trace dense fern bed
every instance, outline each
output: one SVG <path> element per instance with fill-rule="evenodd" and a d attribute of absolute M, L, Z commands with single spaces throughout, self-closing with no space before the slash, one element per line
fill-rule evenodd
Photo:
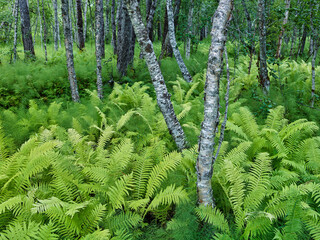
<path fill-rule="evenodd" d="M 102 102 L 95 92 L 87 90 L 83 93 L 82 103 L 69 103 L 64 85 L 59 85 L 60 80 L 54 83 L 53 90 L 37 96 L 32 95 L 41 92 L 41 78 L 31 86 L 29 80 L 37 76 L 28 77 L 27 73 L 20 73 L 21 79 L 16 85 L 8 84 L 13 78 L 8 72 L 3 75 L 0 119 L 1 123 L 0 140 L 0 239 L 213 239 L 320 239 L 320 160 L 319 111 L 308 107 L 310 98 L 309 62 L 283 61 L 277 68 L 277 78 L 273 79 L 269 96 L 264 96 L 258 87 L 257 70 L 254 65 L 250 76 L 246 73 L 249 58 L 242 56 L 234 71 L 230 95 L 229 118 L 226 131 L 226 136 L 215 164 L 212 182 L 217 208 L 197 207 L 195 162 L 197 158 L 197 144 L 203 112 L 204 64 L 194 64 L 197 68 L 190 84 L 173 74 L 168 81 L 174 107 L 187 136 L 190 148 L 178 153 L 158 107 L 148 78 L 144 79 L 145 64 L 138 62 L 133 77 L 144 81 L 134 81 L 130 79 L 120 79 L 105 87 L 109 94 Z M 221 97 L 225 95 L 225 81 L 224 76 L 221 83 Z M 35 90 L 24 97 L 24 86 Z M 59 65 L 49 65 L 42 71 L 50 71 Z M 17 63 L 16 68 L 22 70 L 25 63 Z M 15 89 L 20 94 L 14 95 L 9 92 Z M 57 91 L 61 94 L 59 98 L 53 98 Z M 204 55 L 200 52 L 198 56 L 199 61 Z M 317 100 L 314 108 L 320 107 Z M 222 104 L 221 113 L 225 110 Z M 164 64 L 170 65 L 170 60 Z"/>

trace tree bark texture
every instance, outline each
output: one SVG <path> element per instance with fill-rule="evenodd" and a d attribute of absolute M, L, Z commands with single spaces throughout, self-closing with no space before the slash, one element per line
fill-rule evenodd
<path fill-rule="evenodd" d="M 259 62 L 259 80 L 261 87 L 262 87 L 265 94 L 268 94 L 270 86 L 270 80 L 268 74 L 267 64 L 266 43 L 266 28 L 265 17 L 266 13 L 265 8 L 265 0 L 259 0 L 258 3 L 259 24 L 259 39 L 260 43 Z"/>
<path fill-rule="evenodd" d="M 103 28 L 104 21 L 103 14 L 103 0 L 96 0 L 95 4 L 96 10 L 95 9 L 96 21 L 96 35 L 95 39 L 96 51 L 96 60 L 97 68 L 96 66 L 97 80 L 97 84 L 98 96 L 101 100 L 103 97 L 103 92 L 102 71 L 102 66 L 101 62 L 103 54 L 104 49 L 101 45 L 102 43 L 104 44 L 103 37 L 104 39 L 103 30 L 101 33 L 101 28 Z"/>
<path fill-rule="evenodd" d="M 149 8 L 149 11 L 147 11 L 147 29 L 150 40 L 153 42 L 153 21 L 158 0 L 157 2 L 157 0 L 153 0 Z M 148 0 L 150 1 L 152 0 Z"/>
<path fill-rule="evenodd" d="M 17 43 L 17 39 L 18 23 L 18 18 L 19 4 L 19 0 L 15 0 L 15 9 L 14 16 L 15 20 L 14 25 L 14 34 L 13 51 L 13 62 L 16 62 L 17 58 L 17 49 L 16 51 Z"/>
<path fill-rule="evenodd" d="M 59 45 L 58 46 L 59 38 L 59 26 L 58 15 L 58 11 L 57 0 L 53 0 L 54 16 L 54 45 L 55 51 L 58 51 Z"/>
<path fill-rule="evenodd" d="M 109 18 L 110 6 L 109 1 L 111 0 L 106 0 L 106 12 L 105 27 L 105 32 L 104 30 L 105 34 L 104 39 L 106 41 L 108 40 L 109 32 Z"/>
<path fill-rule="evenodd" d="M 285 25 L 286 25 L 288 21 L 289 15 L 290 4 L 291 0 L 286 0 L 285 13 L 285 17 L 284 17 L 282 26 L 279 37 L 278 41 L 278 45 L 276 54 L 276 58 L 279 58 L 281 54 L 281 50 L 283 38 L 285 30 Z"/>
<path fill-rule="evenodd" d="M 61 7 L 63 22 L 65 41 L 66 57 L 68 73 L 68 76 L 70 84 L 72 100 L 75 102 L 79 102 L 80 100 L 77 83 L 75 71 L 74 66 L 73 47 L 72 34 L 72 29 L 70 28 L 71 24 L 70 25 L 69 7 L 68 0 L 61 0 Z"/>
<path fill-rule="evenodd" d="M 168 19 L 168 23 L 169 31 L 168 31 L 171 45 L 176 59 L 184 79 L 188 82 L 192 82 L 192 78 L 182 58 L 181 54 L 177 45 L 175 34 L 174 21 L 174 17 L 172 7 L 172 0 L 167 0 L 167 7 Z"/>
<path fill-rule="evenodd" d="M 83 25 L 82 8 L 82 1 L 80 0 L 76 0 L 77 16 L 77 27 L 78 33 L 79 45 L 79 49 L 81 50 L 85 47 L 85 43 L 83 29 Z"/>
<path fill-rule="evenodd" d="M 193 19 L 193 13 L 194 9 L 193 4 L 193 0 L 190 1 L 190 2 L 188 18 L 188 32 L 186 48 L 186 58 L 189 59 L 190 59 L 191 43 L 192 31 L 193 23 L 192 25 Z"/>
<path fill-rule="evenodd" d="M 197 187 L 199 204 L 201 204 L 214 207 L 214 200 L 212 194 L 212 187 L 211 182 L 213 171 L 214 138 L 217 126 L 217 120 L 219 116 L 219 83 L 223 58 L 223 54 L 227 35 L 227 26 L 230 19 L 233 4 L 233 0 L 220 0 L 219 5 L 214 15 L 211 33 L 212 40 L 209 54 L 208 64 L 205 87 L 204 120 L 202 123 L 199 144 L 199 153 L 196 166 L 197 172 Z"/>
<path fill-rule="evenodd" d="M 135 42 L 136 37 L 134 31 L 130 18 L 128 14 L 127 8 L 123 1 L 123 0 L 118 4 L 122 4 L 119 10 L 118 31 L 117 42 L 117 53 L 118 57 L 117 62 L 117 68 L 119 72 L 122 76 L 126 75 L 128 66 L 132 64 L 134 56 L 134 52 Z"/>
<path fill-rule="evenodd" d="M 23 43 L 24 49 L 25 54 L 26 58 L 35 57 L 35 53 L 34 48 L 31 31 L 30 19 L 29 10 L 27 3 L 27 0 L 19 0 L 19 5 L 21 20 L 21 30 Z"/>
<path fill-rule="evenodd" d="M 140 47 L 144 51 L 144 55 L 155 90 L 157 98 L 157 102 L 160 109 L 163 115 L 169 131 L 173 138 L 179 150 L 181 150 L 185 148 L 187 144 L 184 132 L 175 114 L 170 98 L 171 97 L 168 91 L 162 74 L 154 52 L 153 45 L 150 39 L 149 39 L 147 30 L 143 23 L 142 18 L 137 0 L 125 0 L 126 5 L 137 36 Z"/>
<path fill-rule="evenodd" d="M 88 4 L 88 0 L 85 0 L 84 11 L 84 25 L 83 36 L 84 42 L 86 41 L 87 27 L 87 14 Z"/>

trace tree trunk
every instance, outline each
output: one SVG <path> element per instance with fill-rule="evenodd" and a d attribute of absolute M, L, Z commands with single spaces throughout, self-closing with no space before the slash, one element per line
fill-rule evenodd
<path fill-rule="evenodd" d="M 134 30 L 126 7 L 123 1 L 124 0 L 121 0 L 119 4 L 121 4 L 121 6 L 119 10 L 118 31 L 117 53 L 118 57 L 117 62 L 117 68 L 122 77 L 123 76 L 126 75 L 128 66 L 132 64 L 134 56 L 135 36 Z"/>
<path fill-rule="evenodd" d="M 258 4 L 259 22 L 259 39 L 260 43 L 259 64 L 259 81 L 264 93 L 268 94 L 270 86 L 270 80 L 268 76 L 267 62 L 266 47 L 266 35 L 265 14 L 266 14 L 265 7 L 265 0 L 259 0 Z"/>
<path fill-rule="evenodd" d="M 37 0 L 37 15 L 38 13 L 37 19 L 39 19 L 40 25 L 40 40 L 41 50 L 43 47 L 43 42 L 42 27 L 42 20 L 40 12 L 40 5 L 39 0 Z M 35 37 L 35 43 L 36 41 L 36 35 Z"/>
<path fill-rule="evenodd" d="M 84 42 L 86 41 L 87 27 L 87 14 L 88 4 L 88 0 L 85 0 L 84 15 L 84 27 L 83 36 Z"/>
<path fill-rule="evenodd" d="M 59 45 L 58 46 L 59 38 L 59 28 L 58 13 L 57 0 L 53 0 L 54 16 L 54 45 L 55 51 L 58 51 Z"/>
<path fill-rule="evenodd" d="M 42 17 L 43 21 L 44 33 L 44 40 L 43 38 L 44 42 L 45 56 L 45 61 L 46 63 L 48 59 L 47 58 L 47 30 L 45 18 L 44 3 L 44 1 L 42 0 Z"/>
<path fill-rule="evenodd" d="M 16 0 L 15 3 L 15 9 L 14 16 L 15 20 L 14 25 L 14 34 L 13 51 L 13 62 L 16 62 L 17 58 L 17 53 L 16 49 L 17 45 L 17 39 L 18 23 L 18 18 L 19 4 L 19 0 Z"/>
<path fill-rule="evenodd" d="M 168 28 L 168 15 L 167 8 L 165 9 L 165 13 L 164 26 L 162 36 L 162 46 L 161 55 L 171 57 L 173 56 L 173 50 L 170 43 L 169 39 Z"/>
<path fill-rule="evenodd" d="M 82 8 L 82 1 L 80 0 L 76 0 L 77 14 L 77 23 L 79 44 L 79 48 L 81 51 L 84 47 L 85 49 L 85 43 L 83 29 L 83 25 Z"/>
<path fill-rule="evenodd" d="M 149 11 L 146 13 L 148 13 L 147 18 L 147 29 L 150 40 L 153 42 L 153 21 L 155 13 L 155 12 L 157 5 L 157 0 L 153 0 L 150 7 Z"/>
<path fill-rule="evenodd" d="M 318 49 L 315 43 L 316 42 L 314 39 L 313 43 L 314 45 L 313 49 L 314 53 L 313 51 L 312 64 L 312 98 L 311 107 L 314 107 L 315 97 L 315 64 L 317 56 Z"/>
<path fill-rule="evenodd" d="M 109 17 L 110 7 L 109 0 L 106 0 L 106 13 L 105 28 L 105 32 L 104 30 L 105 34 L 104 39 L 106 41 L 108 40 L 109 32 Z"/>
<path fill-rule="evenodd" d="M 104 20 L 103 15 L 103 0 L 96 0 L 95 4 L 96 10 L 95 9 L 96 23 L 96 36 L 95 40 L 96 50 L 96 57 L 97 69 L 96 67 L 97 75 L 97 83 L 98 95 L 101 100 L 103 97 L 103 89 L 102 76 L 101 74 L 102 70 L 102 66 L 101 61 L 103 54 L 103 47 L 100 45 L 104 42 L 103 39 L 104 38 L 103 31 L 101 31 L 101 27 L 103 29 Z"/>
<path fill-rule="evenodd" d="M 193 9 L 194 11 L 193 4 L 193 0 L 190 1 L 190 2 L 188 18 L 188 34 L 187 38 L 186 53 L 186 58 L 189 59 L 190 59 L 191 43 L 192 31 L 193 13 Z"/>
<path fill-rule="evenodd" d="M 118 54 L 117 53 L 117 41 L 116 30 L 115 13 L 115 0 L 112 0 L 111 14 L 111 18 L 112 34 L 112 42 L 114 55 Z"/>
<path fill-rule="evenodd" d="M 148 36 L 147 30 L 143 23 L 142 18 L 137 0 L 125 0 L 131 20 L 133 24 L 141 49 L 144 51 L 144 55 L 155 90 L 157 97 L 157 102 L 160 109 L 163 115 L 169 131 L 173 138 L 179 150 L 181 150 L 185 148 L 187 144 L 183 130 L 174 112 L 172 104 L 170 100 L 170 95 L 166 87 L 165 82 L 155 55 L 152 43 Z"/>
<path fill-rule="evenodd" d="M 196 166 L 197 172 L 197 187 L 199 204 L 201 204 L 214 207 L 215 203 L 212 194 L 212 187 L 211 182 L 213 171 L 213 165 L 214 141 L 219 115 L 219 84 L 223 57 L 223 53 L 227 36 L 227 26 L 231 16 L 233 0 L 221 0 L 214 16 L 211 33 L 212 38 L 209 56 L 205 87 L 204 120 L 202 124 L 199 142 L 199 153 Z"/>
<path fill-rule="evenodd" d="M 65 39 L 66 59 L 67 63 L 68 75 L 70 84 L 72 100 L 75 102 L 80 102 L 80 100 L 77 83 L 75 71 L 74 66 L 73 47 L 72 34 L 72 29 L 70 28 L 71 24 L 70 25 L 69 9 L 68 0 L 61 0 L 61 7 L 63 22 L 64 31 Z"/>
<path fill-rule="evenodd" d="M 287 24 L 289 16 L 290 2 L 292 0 L 286 0 L 285 12 L 285 16 L 283 20 L 282 28 L 280 33 L 278 41 L 278 45 L 276 54 L 276 58 L 279 58 L 281 54 L 281 50 L 283 37 L 285 30 L 285 25 Z"/>
<path fill-rule="evenodd" d="M 180 69 L 184 79 L 188 82 L 192 82 L 192 78 L 183 60 L 180 52 L 178 48 L 175 35 L 174 22 L 174 17 L 172 7 L 172 0 L 167 0 L 167 8 L 168 18 L 168 22 L 169 32 L 168 30 L 169 35 L 170 43 L 172 47 L 174 54 Z"/>
<path fill-rule="evenodd" d="M 301 44 L 298 52 L 298 56 L 299 56 L 303 55 L 305 46 L 306 39 L 307 37 L 308 27 L 306 26 L 304 26 L 303 30 L 303 34 L 301 40 Z"/>
<path fill-rule="evenodd" d="M 24 48 L 25 56 L 26 59 L 35 57 L 35 53 L 34 48 L 31 31 L 30 21 L 29 10 L 27 3 L 27 0 L 19 0 L 19 4 L 21 20 L 21 29 L 23 44 Z"/>

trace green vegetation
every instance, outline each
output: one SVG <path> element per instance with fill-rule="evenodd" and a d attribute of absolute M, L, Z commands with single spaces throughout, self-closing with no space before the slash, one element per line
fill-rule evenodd
<path fill-rule="evenodd" d="M 277 65 L 271 65 L 274 69 L 271 82 L 270 96 L 263 95 L 258 85 L 256 65 L 247 75 L 248 60 L 247 56 L 240 56 L 234 68 L 234 60 L 230 58 L 231 80 L 229 115 L 225 140 L 215 164 L 212 183 L 217 207 L 213 209 L 197 205 L 196 186 L 196 174 L 197 144 L 203 113 L 203 94 L 208 43 L 201 43 L 197 54 L 186 63 L 194 76 L 190 84 L 181 79 L 174 59 L 163 59 L 162 66 L 177 116 L 186 133 L 191 148 L 178 153 L 157 105 L 145 64 L 137 55 L 134 64 L 127 77 L 121 78 L 116 74 L 115 61 L 106 56 L 104 72 L 106 98 L 100 101 L 94 89 L 95 69 L 92 49 L 76 53 L 75 65 L 82 97 L 82 103 L 71 103 L 63 52 L 57 52 L 46 65 L 41 59 L 31 63 L 19 61 L 11 65 L 4 63 L 0 66 L 1 127 L 0 132 L 0 239 L 222 239 L 320 239 L 320 178 L 319 98 L 316 99 L 315 108 L 309 108 L 311 96 L 311 65 L 307 62 L 286 60 Z M 225 93 L 226 78 L 222 77 L 220 93 L 222 99 Z M 233 45 L 229 44 L 228 48 L 232 57 Z M 225 106 L 221 106 L 222 114 Z M 115 83 L 108 83 L 109 79 Z"/>

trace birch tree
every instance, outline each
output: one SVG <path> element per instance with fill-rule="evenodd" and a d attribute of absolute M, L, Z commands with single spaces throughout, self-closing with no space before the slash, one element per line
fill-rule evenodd
<path fill-rule="evenodd" d="M 98 95 L 101 100 L 103 97 L 103 87 L 101 71 L 102 71 L 102 66 L 101 62 L 103 54 L 103 49 L 101 45 L 103 42 L 104 44 L 104 39 L 103 31 L 101 31 L 101 27 L 103 29 L 104 20 L 103 15 L 103 0 L 96 0 L 95 4 L 96 10 L 95 9 L 96 29 L 95 45 L 96 47 L 96 60 L 97 68 L 96 66 L 97 79 L 97 83 Z"/>
<path fill-rule="evenodd" d="M 152 42 L 149 38 L 147 30 L 143 22 L 139 6 L 138 0 L 125 0 L 129 15 L 131 20 L 140 46 L 144 53 L 144 57 L 147 64 L 154 88 L 156 93 L 158 105 L 167 125 L 168 129 L 174 140 L 179 150 L 186 148 L 187 144 L 184 132 L 175 114 L 170 98 L 171 97 L 168 91 L 155 54 L 154 51 Z"/>
<path fill-rule="evenodd" d="M 75 102 L 80 102 L 80 100 L 77 83 L 75 71 L 74 67 L 73 46 L 72 35 L 72 31 L 70 22 L 71 20 L 69 14 L 69 7 L 68 0 L 61 0 L 61 9 L 63 22 L 65 41 L 66 57 L 68 73 L 68 76 L 70 84 L 72 100 Z"/>
<path fill-rule="evenodd" d="M 279 37 L 278 42 L 277 50 L 276 54 L 276 58 L 279 58 L 281 54 L 281 49 L 282 45 L 283 37 L 285 31 L 285 27 L 288 21 L 289 17 L 289 12 L 291 0 L 286 0 L 285 12 L 285 16 L 283 20 L 282 26 Z"/>
<path fill-rule="evenodd" d="M 208 66 L 206 75 L 204 111 L 204 119 L 201 126 L 201 130 L 199 142 L 199 153 L 196 166 L 197 172 L 197 188 L 199 205 L 200 204 L 207 206 L 215 207 L 214 199 L 212 193 L 212 187 L 211 182 L 213 171 L 213 164 L 214 140 L 219 114 L 219 83 L 223 58 L 223 53 L 227 36 L 227 26 L 230 19 L 233 5 L 233 0 L 220 0 L 219 5 L 213 17 L 213 21 L 211 33 L 211 45 L 209 53 Z"/>
<path fill-rule="evenodd" d="M 168 32 L 171 46 L 172 46 L 173 52 L 177 61 L 179 67 L 184 79 L 188 82 L 192 82 L 192 78 L 183 60 L 180 52 L 178 48 L 175 36 L 174 17 L 172 7 L 172 0 L 167 0 L 167 4 L 168 22 L 168 28 L 169 28 Z"/>
<path fill-rule="evenodd" d="M 84 11 L 84 27 L 83 36 L 84 42 L 86 41 L 87 25 L 87 14 L 88 4 L 88 0 L 85 0 Z"/>
<path fill-rule="evenodd" d="M 79 45 L 79 49 L 82 50 L 85 46 L 84 36 L 83 29 L 83 25 L 82 8 L 82 1 L 80 0 L 76 0 L 77 16 L 77 27 L 78 33 Z"/>
<path fill-rule="evenodd" d="M 58 46 L 59 38 L 59 29 L 58 12 L 58 8 L 57 4 L 58 6 L 57 0 L 53 0 L 54 16 L 54 45 L 55 51 L 58 51 L 59 45 Z"/>
<path fill-rule="evenodd" d="M 259 62 L 259 81 L 264 93 L 268 95 L 270 84 L 270 80 L 268 74 L 267 63 L 266 42 L 266 28 L 265 17 L 266 13 L 265 8 L 265 0 L 259 0 L 258 3 L 259 23 L 259 39 L 260 43 Z"/>
<path fill-rule="evenodd" d="M 112 41 L 111 41 L 113 46 L 113 50 L 114 54 L 117 54 L 117 46 L 116 31 L 115 10 L 115 0 L 112 0 L 111 15 L 111 20 L 112 36 Z"/>
<path fill-rule="evenodd" d="M 193 13 L 194 9 L 193 6 L 193 0 L 190 1 L 190 2 L 188 18 L 188 32 L 186 48 L 186 58 L 188 59 L 190 58 L 191 44 L 192 29 Z"/>
<path fill-rule="evenodd" d="M 44 5 L 44 1 L 42 0 L 42 17 L 43 21 L 44 35 L 43 41 L 44 41 L 45 58 L 46 63 L 48 59 L 47 58 L 47 30 L 45 16 Z"/>
<path fill-rule="evenodd" d="M 26 58 L 35 57 L 35 54 L 33 42 L 32 38 L 30 21 L 29 8 L 27 4 L 27 0 L 19 0 L 19 5 L 21 21 L 21 30 L 23 43 L 25 55 Z"/>
<path fill-rule="evenodd" d="M 14 19 L 15 19 L 14 26 L 14 34 L 13 51 L 13 62 L 16 62 L 17 58 L 17 49 L 16 51 L 17 45 L 17 39 L 18 23 L 18 18 L 19 4 L 19 0 L 15 0 L 15 4 Z"/>

